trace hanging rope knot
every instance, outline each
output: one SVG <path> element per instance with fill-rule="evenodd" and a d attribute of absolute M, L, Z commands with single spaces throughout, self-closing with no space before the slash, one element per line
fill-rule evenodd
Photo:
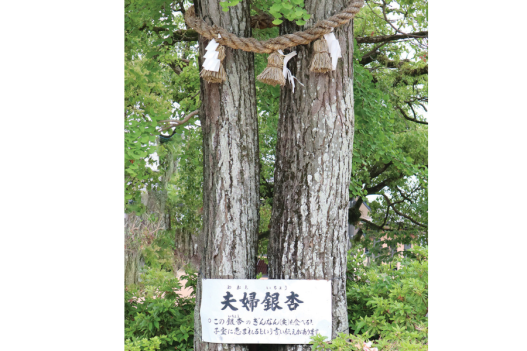
<path fill-rule="evenodd" d="M 257 79 L 262 82 L 274 86 L 279 85 L 284 86 L 286 82 L 283 73 L 283 69 L 284 61 L 283 57 L 276 51 L 269 55 L 268 60 L 268 65 L 261 74 L 257 76 Z"/>
<path fill-rule="evenodd" d="M 332 64 L 331 59 L 329 55 L 329 51 L 327 42 L 324 37 L 314 42 L 314 51 L 315 51 L 310 67 L 310 72 L 321 73 L 325 73 L 332 70 Z"/>

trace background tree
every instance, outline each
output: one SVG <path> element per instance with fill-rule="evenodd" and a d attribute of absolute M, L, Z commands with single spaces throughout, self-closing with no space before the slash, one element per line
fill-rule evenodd
<path fill-rule="evenodd" d="M 428 101 L 428 16 L 427 1 L 368 1 L 355 21 L 356 38 L 355 93 L 357 103 L 355 107 L 357 129 L 354 146 L 353 167 L 349 196 L 358 199 L 350 210 L 350 222 L 361 227 L 357 240 L 364 234 L 370 239 L 365 244 L 369 249 L 369 254 L 385 261 L 392 259 L 397 245 L 415 243 L 426 244 L 428 235 L 427 229 L 428 137 L 428 123 L 424 115 Z M 378 195 L 370 205 L 372 221 L 358 217 L 358 208 L 366 199 L 366 195 Z"/>

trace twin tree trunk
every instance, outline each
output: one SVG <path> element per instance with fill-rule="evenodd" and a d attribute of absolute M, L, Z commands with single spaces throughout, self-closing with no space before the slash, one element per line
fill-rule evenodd
<path fill-rule="evenodd" d="M 333 337 L 339 332 L 348 332 L 346 293 L 347 211 L 354 123 L 352 74 L 353 32 L 351 23 L 334 30 L 343 52 L 336 71 L 325 74 L 316 74 L 309 72 L 310 61 L 313 56 L 313 43 L 296 47 L 298 55 L 289 61 L 288 67 L 304 86 L 297 84 L 294 95 L 289 84 L 282 89 L 275 171 L 275 184 L 269 248 L 269 279 L 332 279 Z M 203 231 L 200 243 L 202 253 L 201 274 L 198 280 L 195 316 L 195 350 L 229 350 L 247 351 L 247 345 L 233 345 L 206 343 L 201 341 L 201 278 L 255 279 L 255 259 L 257 243 L 259 186 L 259 159 L 253 54 L 227 48 L 223 63 L 227 73 L 227 81 L 222 84 L 201 83 L 202 106 L 200 112 L 204 149 L 204 196 Z M 218 0 L 195 0 L 196 14 L 209 23 L 219 25 L 242 37 L 251 37 L 249 4 L 244 1 L 225 12 L 221 11 Z M 312 16 L 305 28 L 338 12 L 348 4 L 344 1 L 305 0 L 305 8 Z M 308 349 L 308 345 L 272 345 L 279 350 Z M 300 29 L 293 24 L 283 23 L 280 34 L 291 33 Z M 200 68 L 208 41 L 200 37 Z"/>
<path fill-rule="evenodd" d="M 195 326 L 194 347 L 195 351 L 210 350 L 225 350 L 248 351 L 248 345 L 217 344 L 202 342 L 201 323 L 200 318 L 202 279 L 254 279 L 259 217 L 259 158 L 254 65 L 254 54 L 242 51 L 226 48 L 226 58 L 222 61 L 227 74 L 227 80 L 222 84 L 210 84 L 202 80 L 201 85 L 202 106 L 200 112 L 200 118 L 203 135 L 204 174 L 203 229 L 200 244 L 202 252 L 201 273 L 198 280 L 195 315 Z M 221 10 L 218 0 L 195 0 L 196 15 L 211 24 L 216 24 L 239 36 L 251 37 L 249 4 L 244 1 L 225 12 Z M 208 40 L 200 37 L 199 45 L 200 55 L 200 69 Z"/>
<path fill-rule="evenodd" d="M 348 332 L 346 289 L 347 235 L 347 209 L 349 197 L 354 126 L 353 75 L 353 27 L 351 22 L 334 30 L 342 50 L 342 57 L 338 62 L 337 69 L 327 74 L 311 73 L 309 68 L 313 53 L 313 44 L 296 46 L 297 56 L 290 60 L 289 69 L 304 86 L 296 85 L 294 94 L 288 85 L 281 92 L 274 183 L 275 181 L 269 245 L 269 279 L 332 279 L 332 338 L 336 337 L 338 332 Z M 312 16 L 305 28 L 340 11 L 347 5 L 347 1 L 305 0 L 305 8 Z M 312 348 L 304 345 L 275 345 L 273 349 L 290 351 Z M 297 26 L 289 22 L 280 27 L 281 35 L 300 30 Z"/>

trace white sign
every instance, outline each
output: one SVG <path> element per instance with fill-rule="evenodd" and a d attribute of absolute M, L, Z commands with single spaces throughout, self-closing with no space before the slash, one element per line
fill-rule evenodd
<path fill-rule="evenodd" d="M 245 280 L 223 279 L 203 279 L 201 309 L 202 341 L 216 343 L 243 344 L 309 344 L 311 336 L 318 334 L 331 338 L 332 321 L 331 280 Z"/>

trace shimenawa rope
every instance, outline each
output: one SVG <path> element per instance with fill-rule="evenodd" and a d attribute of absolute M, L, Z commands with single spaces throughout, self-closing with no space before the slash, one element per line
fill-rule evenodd
<path fill-rule="evenodd" d="M 244 51 L 259 53 L 271 53 L 275 51 L 284 49 L 302 44 L 308 44 L 313 41 L 320 38 L 325 34 L 330 33 L 332 29 L 347 23 L 354 18 L 364 4 L 364 0 L 352 0 L 350 4 L 340 12 L 325 20 L 318 21 L 312 28 L 302 31 L 284 35 L 264 41 L 260 41 L 254 38 L 241 38 L 221 27 L 215 25 L 211 26 L 201 19 L 196 17 L 194 6 L 192 6 L 185 12 L 185 22 L 202 36 L 210 40 L 215 39 L 219 44 L 227 46 L 233 49 L 240 49 Z"/>

